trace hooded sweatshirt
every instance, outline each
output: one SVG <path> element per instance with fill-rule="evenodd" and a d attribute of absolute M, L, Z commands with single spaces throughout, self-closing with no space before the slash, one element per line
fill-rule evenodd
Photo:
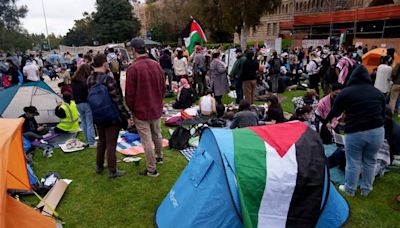
<path fill-rule="evenodd" d="M 336 98 L 332 109 L 328 115 L 327 121 L 331 121 L 333 117 L 338 117 L 344 111 L 346 115 L 345 122 L 345 133 L 351 133 L 373 129 L 384 126 L 385 110 L 386 105 L 385 102 L 385 98 L 381 92 L 373 86 L 371 78 L 368 73 L 367 69 L 363 66 L 358 66 L 349 77 L 348 85 Z"/>

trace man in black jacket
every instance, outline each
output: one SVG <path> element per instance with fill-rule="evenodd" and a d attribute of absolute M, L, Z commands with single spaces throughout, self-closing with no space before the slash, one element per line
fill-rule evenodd
<path fill-rule="evenodd" d="M 356 191 L 360 174 L 362 175 L 361 184 L 361 195 L 366 196 L 372 191 L 372 187 L 374 180 L 374 173 L 378 151 L 382 144 L 384 139 L 384 127 L 383 129 L 385 114 L 385 99 L 382 93 L 372 85 L 372 81 L 365 66 L 358 66 L 351 75 L 348 83 L 348 87 L 343 90 L 336 98 L 332 109 L 327 118 L 327 122 L 331 121 L 333 117 L 336 117 L 345 112 L 345 144 L 346 158 L 345 185 L 339 186 L 339 190 L 343 191 L 350 196 L 354 196 Z M 330 129 L 330 123 L 326 126 Z"/>

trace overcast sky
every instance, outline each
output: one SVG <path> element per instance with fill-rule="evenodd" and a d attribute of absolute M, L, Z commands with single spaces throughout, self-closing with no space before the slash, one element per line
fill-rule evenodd
<path fill-rule="evenodd" d="M 82 15 L 85 11 L 90 13 L 94 11 L 95 0 L 43 0 L 44 2 L 45 10 L 47 18 L 47 22 L 49 31 L 49 34 L 53 33 L 57 35 L 65 35 L 68 31 L 68 29 L 72 28 L 74 24 L 74 20 L 79 19 L 83 17 Z M 24 28 L 28 30 L 28 32 L 33 33 L 39 34 L 41 33 L 45 34 L 46 32 L 43 13 L 41 0 L 18 0 L 17 3 L 19 5 L 27 5 L 28 11 L 26 18 L 22 19 L 22 23 Z"/>

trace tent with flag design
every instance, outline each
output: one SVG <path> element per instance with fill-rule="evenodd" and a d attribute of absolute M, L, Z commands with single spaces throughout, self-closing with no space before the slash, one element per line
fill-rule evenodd
<path fill-rule="evenodd" d="M 198 22 L 193 19 L 186 27 L 182 32 L 182 36 L 184 40 L 185 45 L 190 55 L 193 53 L 196 43 L 207 42 L 207 39 L 205 34 L 202 28 Z"/>
<path fill-rule="evenodd" d="M 15 190 L 28 191 L 32 190 L 31 187 L 24 155 L 24 151 L 22 141 L 22 125 L 24 120 L 21 118 L 19 119 L 0 119 L 0 202 L 0 227 L 14 228 L 26 227 L 30 227 L 34 228 L 39 227 L 43 228 L 48 227 L 56 227 L 57 225 L 55 221 L 49 217 L 45 216 L 26 205 L 16 200 L 7 194 L 7 190 Z"/>
<path fill-rule="evenodd" d="M 329 173 L 322 145 L 317 133 L 299 121 L 276 125 L 232 130 L 226 129 L 207 129 L 203 132 L 199 146 L 191 160 L 156 212 L 155 222 L 158 227 L 258 227 L 339 227 L 344 224 L 349 215 L 349 208 L 347 203 L 330 182 Z"/>

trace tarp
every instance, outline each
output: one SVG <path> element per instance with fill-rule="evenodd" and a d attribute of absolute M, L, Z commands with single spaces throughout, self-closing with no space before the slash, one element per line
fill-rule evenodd
<path fill-rule="evenodd" d="M 321 142 L 317 133 L 308 128 L 302 123 L 286 123 L 277 125 L 243 129 L 204 129 L 199 146 L 185 169 L 156 212 L 155 222 L 158 227 L 258 227 L 293 227 L 293 223 L 303 227 L 340 227 L 345 222 L 349 215 L 349 207 L 345 200 L 330 182 L 329 173 Z M 278 162 L 268 163 L 274 160 L 286 160 L 285 166 Z M 255 160 L 250 158 L 259 156 L 263 149 L 266 157 L 262 156 Z M 250 212 L 255 210 L 258 215 L 258 219 L 253 220 L 255 213 Z M 252 141 L 247 137 L 243 137 L 243 133 L 251 135 Z M 260 197 L 250 197 L 255 194 L 263 197 L 260 205 Z M 286 129 L 302 129 L 302 131 L 291 131 Z M 274 193 L 272 197 L 268 196 L 267 192 Z M 287 194 L 289 189 L 293 189 L 292 193 Z M 284 143 L 279 143 L 279 139 L 283 139 Z M 245 182 L 251 184 L 247 188 Z M 253 170 L 248 173 L 246 169 Z"/>
<path fill-rule="evenodd" d="M 14 228 L 27 227 L 56 227 L 55 221 L 48 217 L 41 215 L 40 213 L 7 195 L 7 189 L 24 190 L 28 191 L 31 190 L 24 154 L 22 139 L 22 129 L 23 119 L 0 119 L 0 202 L 0 227 Z"/>
<path fill-rule="evenodd" d="M 55 110 L 58 102 L 63 102 L 62 98 L 55 93 L 45 82 L 41 81 L 31 82 L 13 86 L 1 91 L 0 92 L 0 117 L 5 118 L 16 118 L 23 114 L 23 108 L 27 106 L 34 106 L 37 108 L 40 115 L 35 118 L 38 123 L 59 123 L 59 118 L 55 114 Z"/>
<path fill-rule="evenodd" d="M 370 51 L 363 55 L 362 60 L 363 65 L 366 67 L 370 74 L 371 74 L 374 68 L 376 68 L 380 65 L 381 57 L 386 56 L 387 54 L 387 49 L 385 48 L 377 48 Z M 394 62 L 392 66 L 394 67 L 397 63 L 400 63 L 400 55 L 395 52 L 394 57 Z"/>

